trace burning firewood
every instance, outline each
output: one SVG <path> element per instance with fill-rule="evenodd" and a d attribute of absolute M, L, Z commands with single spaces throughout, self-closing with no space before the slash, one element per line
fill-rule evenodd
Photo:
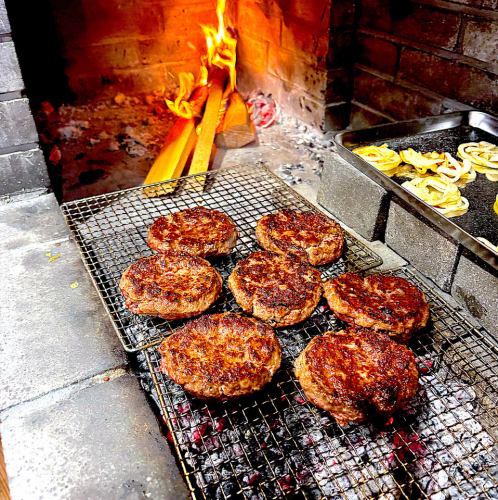
<path fill-rule="evenodd" d="M 201 112 L 208 95 L 208 91 L 207 86 L 203 85 L 196 88 L 193 92 L 189 100 L 183 103 L 183 109 L 186 105 L 189 111 L 184 113 L 184 117 L 179 117 L 166 138 L 164 146 L 155 161 L 144 182 L 146 185 L 180 177 L 182 174 L 186 163 L 193 150 L 197 140 L 196 127 L 196 118 Z M 146 196 L 151 196 L 163 194 L 173 191 L 176 187 L 176 183 L 172 183 L 158 188 L 150 188 L 145 191 Z"/>
<path fill-rule="evenodd" d="M 190 167 L 189 174 L 197 174 L 207 171 L 208 167 L 216 131 L 217 123 L 219 118 L 220 108 L 222 103 L 226 78 L 226 71 L 216 68 L 210 76 L 209 96 L 208 96 L 204 113 L 200 126 L 200 132 L 192 161 Z"/>
<path fill-rule="evenodd" d="M 238 148 L 242 147 L 254 141 L 256 136 L 254 125 L 250 118 L 246 104 L 238 92 L 234 91 L 231 95 L 228 102 L 228 107 L 223 120 L 217 130 L 216 143 L 217 146 L 225 149 Z"/>
<path fill-rule="evenodd" d="M 145 180 L 145 184 L 179 177 L 193 149 L 193 155 L 188 174 L 198 174 L 208 171 L 218 126 L 219 138 L 218 145 L 222 147 L 240 147 L 254 140 L 255 134 L 245 103 L 236 91 L 236 40 L 225 26 L 224 20 L 225 0 L 218 0 L 216 10 L 218 21 L 218 30 L 210 26 L 202 26 L 206 39 L 207 52 L 201 61 L 201 79 L 192 93 L 194 76 L 189 73 L 179 73 L 180 89 L 175 101 L 167 101 L 168 106 L 179 118 L 172 131 L 167 136 L 165 146 L 159 155 Z M 195 114 L 196 91 L 205 98 Z M 176 183 L 172 183 L 165 189 L 161 189 L 162 193 L 175 189 Z M 199 128 L 195 115 L 202 113 Z M 225 104 L 228 100 L 228 110 L 225 116 Z M 146 191 L 152 195 L 157 191 L 151 190 Z"/>

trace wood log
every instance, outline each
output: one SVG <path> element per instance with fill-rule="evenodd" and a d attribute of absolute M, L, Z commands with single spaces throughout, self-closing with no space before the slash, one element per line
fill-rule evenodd
<path fill-rule="evenodd" d="M 209 78 L 210 83 L 209 88 L 209 92 L 203 117 L 200 124 L 201 128 L 190 167 L 189 172 L 191 175 L 205 172 L 208 170 L 212 148 L 214 141 L 220 108 L 222 101 L 227 76 L 225 71 L 215 68 Z"/>
<path fill-rule="evenodd" d="M 256 137 L 256 131 L 248 112 L 246 105 L 239 93 L 234 91 L 229 98 L 227 110 L 223 120 L 217 130 L 216 141 L 216 145 L 221 148 L 227 149 L 238 148 L 242 147 L 254 141 Z"/>
<path fill-rule="evenodd" d="M 144 182 L 144 185 L 151 184 L 177 178 L 181 176 L 187 161 L 197 141 L 197 137 L 194 118 L 188 119 L 181 118 L 176 121 L 166 140 L 167 144 L 161 151 L 157 157 Z M 150 197 L 172 192 L 176 187 L 178 183 L 175 182 L 149 188 L 144 191 L 146 195 Z"/>
<path fill-rule="evenodd" d="M 208 93 L 207 87 L 200 87 L 193 92 L 190 101 L 194 116 L 188 119 L 184 118 L 178 118 L 166 137 L 164 146 L 154 162 L 144 182 L 144 185 L 155 183 L 177 178 L 181 176 L 187 161 L 196 143 L 197 135 L 195 130 L 196 126 L 196 116 L 201 112 L 207 97 Z M 172 183 L 159 187 L 149 188 L 143 192 L 148 196 L 156 196 L 173 191 L 176 187 L 177 183 Z"/>

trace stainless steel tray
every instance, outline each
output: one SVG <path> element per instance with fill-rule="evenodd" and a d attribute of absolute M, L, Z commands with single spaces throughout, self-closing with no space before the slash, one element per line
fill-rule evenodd
<path fill-rule="evenodd" d="M 389 177 L 352 152 L 358 145 L 387 143 L 390 148 L 397 150 L 409 147 L 422 151 L 443 150 L 455 154 L 459 143 L 484 140 L 498 144 L 498 119 L 488 114 L 476 111 L 465 111 L 420 119 L 382 125 L 360 130 L 341 132 L 334 137 L 339 155 L 388 190 L 415 208 L 440 229 L 496 269 L 498 269 L 498 256 L 478 240 L 481 235 L 498 245 L 498 219 L 491 207 L 498 192 L 498 183 L 489 182 L 484 175 L 478 174 L 477 180 L 462 189 L 462 194 L 469 199 L 470 207 L 468 213 L 462 216 L 449 219 L 439 213 L 430 206 L 407 191 L 394 179 Z"/>

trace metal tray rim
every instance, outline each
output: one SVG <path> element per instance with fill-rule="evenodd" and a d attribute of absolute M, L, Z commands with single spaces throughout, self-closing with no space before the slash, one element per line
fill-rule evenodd
<path fill-rule="evenodd" d="M 490 119 L 498 124 L 498 120 L 493 116 L 483 112 L 473 110 L 452 113 L 413 120 L 407 120 L 394 123 L 389 123 L 366 128 L 340 132 L 333 137 L 340 156 L 383 187 L 389 191 L 394 193 L 402 200 L 417 208 L 428 220 L 444 231 L 453 239 L 474 253 L 495 269 L 498 270 L 498 256 L 488 248 L 475 237 L 443 215 L 434 210 L 430 205 L 415 196 L 380 171 L 374 168 L 367 162 L 355 154 L 344 145 L 343 139 L 346 134 L 357 133 L 373 130 L 392 132 L 391 136 L 380 134 L 378 140 L 391 138 L 400 138 L 400 134 L 396 132 L 400 125 L 414 125 L 441 124 L 448 121 L 452 118 L 461 118 L 463 123 L 465 118 L 467 123 L 472 116 L 476 114 Z M 453 127 L 429 127 L 420 133 L 448 129 Z"/>

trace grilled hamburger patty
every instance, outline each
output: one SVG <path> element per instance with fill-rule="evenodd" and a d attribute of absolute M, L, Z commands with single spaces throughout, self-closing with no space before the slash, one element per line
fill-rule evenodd
<path fill-rule="evenodd" d="M 340 319 L 347 323 L 383 331 L 399 342 L 408 342 L 414 332 L 426 326 L 429 316 L 429 306 L 425 295 L 416 287 L 403 278 L 379 274 L 363 278 L 353 273 L 347 273 L 324 283 L 324 294 L 333 313 Z"/>
<path fill-rule="evenodd" d="M 351 422 L 362 422 L 374 416 L 387 416 L 399 409 L 416 394 L 418 383 L 418 373 L 414 355 L 409 349 L 395 342 L 384 334 L 370 330 L 349 328 L 338 333 L 328 332 L 314 338 L 295 361 L 295 373 L 308 399 L 317 406 L 331 413 L 341 426 Z"/>
<path fill-rule="evenodd" d="M 303 261 L 292 255 L 286 256 L 264 251 L 257 251 L 237 263 L 228 280 L 228 285 L 236 300 L 243 310 L 277 327 L 293 325 L 309 317 L 319 302 L 322 292 L 322 287 L 320 273 Z"/>
<path fill-rule="evenodd" d="M 137 314 L 145 314 L 159 317 L 170 320 L 191 317 L 200 314 L 209 308 L 216 300 L 220 293 L 222 285 L 222 279 L 219 273 L 205 260 L 199 257 L 171 252 L 166 252 L 149 257 L 142 258 L 135 262 L 126 269 L 121 278 L 119 285 L 121 291 L 125 299 L 125 304 L 128 309 Z"/>
<path fill-rule="evenodd" d="M 171 250 L 185 252 L 202 257 L 228 255 L 235 246 L 238 234 L 235 224 L 230 217 L 222 212 L 200 206 L 179 211 L 167 216 L 162 216 L 155 220 L 149 230 L 147 241 L 149 247 L 158 252 L 162 252 Z"/>
<path fill-rule="evenodd" d="M 222 400 L 256 392 L 269 382 L 281 363 L 281 349 L 275 334 L 271 327 L 255 319 L 232 313 L 225 313 L 203 316 L 186 324 L 163 342 L 158 350 L 162 354 L 161 370 L 190 393 L 202 399 L 212 398 Z"/>
<path fill-rule="evenodd" d="M 344 234 L 340 225 L 321 214 L 309 211 L 303 212 L 286 209 L 260 218 L 256 227 L 256 236 L 259 243 L 264 249 L 282 254 L 292 254 L 297 256 L 313 265 L 321 265 L 333 262 L 339 259 L 342 254 L 344 246 Z"/>

